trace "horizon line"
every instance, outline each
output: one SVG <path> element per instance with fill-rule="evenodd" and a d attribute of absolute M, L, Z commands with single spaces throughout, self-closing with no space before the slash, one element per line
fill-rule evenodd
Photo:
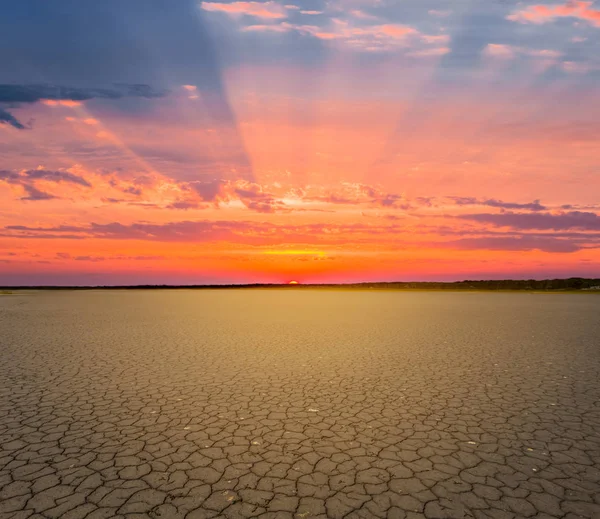
<path fill-rule="evenodd" d="M 1 285 L 0 290 L 20 290 L 35 289 L 39 290 L 66 289 L 213 289 L 256 288 L 292 288 L 311 287 L 318 288 L 341 287 L 370 287 L 398 285 L 404 285 L 396 288 L 416 288 L 434 285 L 440 286 L 463 285 L 467 283 L 482 284 L 482 283 L 495 284 L 512 282 L 516 284 L 525 285 L 526 283 L 561 282 L 575 281 L 600 283 L 600 278 L 587 278 L 574 276 L 566 278 L 551 278 L 537 279 L 533 278 L 523 279 L 506 278 L 500 279 L 466 279 L 454 281 L 381 281 L 371 282 L 367 281 L 355 282 L 329 283 L 242 283 L 194 284 L 151 284 L 119 285 Z M 474 286 L 469 288 L 479 288 Z"/>

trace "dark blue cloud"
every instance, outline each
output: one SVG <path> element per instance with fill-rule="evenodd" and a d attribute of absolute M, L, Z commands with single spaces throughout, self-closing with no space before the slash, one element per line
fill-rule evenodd
<path fill-rule="evenodd" d="M 153 90 L 149 85 L 139 84 L 130 85 L 126 84 L 117 85 L 113 88 L 77 88 L 54 85 L 42 84 L 25 85 L 11 84 L 0 84 L 0 103 L 33 103 L 43 99 L 54 100 L 66 100 L 83 101 L 96 98 L 107 99 L 119 99 L 125 97 L 141 97 L 150 98 L 163 96 L 166 92 L 158 92 Z"/>
<path fill-rule="evenodd" d="M 44 0 L 8 0 L 3 3 L 0 21 L 0 61 L 3 65 L 2 75 L 17 83 L 40 83 L 104 85 L 118 82 L 160 84 L 201 83 L 203 88 L 222 89 L 219 66 L 196 0 L 108 0 L 89 2 L 70 0 L 51 2 Z"/>
<path fill-rule="evenodd" d="M 140 97 L 147 98 L 162 97 L 166 92 L 156 92 L 150 86 L 142 84 L 128 85 L 117 85 L 113 88 L 77 88 L 53 85 L 34 85 L 0 84 L 0 102 L 13 107 L 22 104 L 33 103 L 43 100 L 64 100 L 83 101 L 97 98 L 114 100 L 126 97 Z M 26 128 L 13 115 L 4 109 L 0 109 L 0 122 L 7 123 L 16 128 L 21 129 Z"/>
<path fill-rule="evenodd" d="M 55 3 L 44 0 L 7 0 L 2 3 L 2 15 L 0 19 L 0 82 L 22 85 L 64 85 L 75 94 L 81 89 L 91 89 L 99 93 L 117 83 L 128 85 L 151 85 L 154 92 L 186 84 L 196 85 L 206 101 L 207 117 L 228 128 L 228 140 L 244 156 L 243 175 L 252 179 L 251 165 L 239 134 L 236 120 L 229 103 L 223 83 L 221 68 L 209 30 L 204 21 L 202 12 L 196 0 L 107 0 L 87 2 L 79 0 L 61 0 Z M 0 120 L 19 128 L 20 123 L 5 110 L 0 113 Z M 141 92 L 129 91 L 138 99 L 147 87 L 143 86 Z"/>
<path fill-rule="evenodd" d="M 23 129 L 26 127 L 18 121 L 13 115 L 0 107 L 0 123 L 8 124 L 18 129 Z"/>

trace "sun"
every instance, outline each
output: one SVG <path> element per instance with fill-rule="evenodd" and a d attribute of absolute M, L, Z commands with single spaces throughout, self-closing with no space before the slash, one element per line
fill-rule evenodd
<path fill-rule="evenodd" d="M 288 284 L 291 285 L 297 285 L 299 284 L 298 281 L 292 280 L 291 282 L 290 280 Z"/>

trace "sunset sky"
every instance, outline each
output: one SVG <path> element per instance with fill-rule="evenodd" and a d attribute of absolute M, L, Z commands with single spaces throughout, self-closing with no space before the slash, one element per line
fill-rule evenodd
<path fill-rule="evenodd" d="M 0 19 L 0 285 L 81 285 L 159 283 L 331 282 L 600 276 L 600 1 L 543 2 L 506 0 L 343 0 L 206 2 L 187 0 L 10 0 L 3 3 Z"/>

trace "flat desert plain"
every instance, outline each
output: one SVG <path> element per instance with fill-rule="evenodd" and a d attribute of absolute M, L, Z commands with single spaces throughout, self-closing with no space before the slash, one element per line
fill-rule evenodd
<path fill-rule="evenodd" d="M 464 518 L 600 518 L 600 296 L 585 294 L 483 293 L 291 289 L 259 290 L 148 290 L 40 291 L 0 297 L 0 518 L 199 518 L 212 517 L 311 518 L 315 517 Z"/>

